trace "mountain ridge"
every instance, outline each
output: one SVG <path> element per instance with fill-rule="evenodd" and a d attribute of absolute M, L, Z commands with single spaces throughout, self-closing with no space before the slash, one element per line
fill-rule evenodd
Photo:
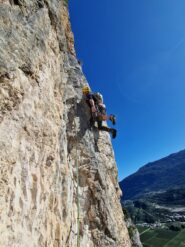
<path fill-rule="evenodd" d="M 123 196 L 122 199 L 124 200 L 137 198 L 144 194 L 161 190 L 165 190 L 176 187 L 184 185 L 185 179 L 185 150 L 178 151 L 180 152 L 173 153 L 167 156 L 156 161 L 150 162 L 143 166 L 138 171 L 124 179 L 120 182 L 120 186 L 123 192 Z"/>

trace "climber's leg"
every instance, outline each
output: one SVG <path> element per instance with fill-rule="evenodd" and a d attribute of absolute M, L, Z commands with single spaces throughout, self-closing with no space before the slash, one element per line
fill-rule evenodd
<path fill-rule="evenodd" d="M 112 123 L 114 126 L 116 123 L 116 119 L 115 115 L 111 114 L 109 117 L 109 119 Z"/>
<path fill-rule="evenodd" d="M 96 113 L 91 113 L 91 117 L 89 121 L 90 125 L 90 127 L 93 127 L 94 126 L 96 121 L 97 121 L 97 113 L 95 112 Z"/>
<path fill-rule="evenodd" d="M 101 121 L 105 121 L 110 120 L 114 126 L 116 123 L 116 119 L 115 115 L 111 114 L 110 116 L 107 115 L 102 113 L 98 113 L 98 119 Z"/>
<path fill-rule="evenodd" d="M 104 131 L 108 132 L 112 134 L 112 138 L 114 139 L 115 138 L 117 133 L 116 129 L 107 127 L 108 126 L 102 126 L 102 121 L 97 121 L 98 125 L 98 129 Z"/>

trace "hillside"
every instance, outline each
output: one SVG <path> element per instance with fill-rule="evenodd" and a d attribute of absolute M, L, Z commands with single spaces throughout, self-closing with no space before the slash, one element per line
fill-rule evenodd
<path fill-rule="evenodd" d="M 141 168 L 135 173 L 120 182 L 120 186 L 123 191 L 123 200 L 142 198 L 144 194 L 154 192 L 158 192 L 181 187 L 185 185 L 185 150 L 170 155 L 157 161 L 149 163 Z"/>
<path fill-rule="evenodd" d="M 129 212 L 132 219 L 135 224 L 148 224 L 148 226 L 153 227 L 154 226 L 161 227 L 161 224 L 166 224 L 176 222 L 185 222 L 185 170 L 184 172 L 185 164 L 185 150 L 176 153 L 168 156 L 155 162 L 150 163 L 146 165 L 141 168 L 134 174 L 130 176 L 123 180 L 120 184 L 123 189 L 123 193 L 122 202 L 124 206 Z"/>

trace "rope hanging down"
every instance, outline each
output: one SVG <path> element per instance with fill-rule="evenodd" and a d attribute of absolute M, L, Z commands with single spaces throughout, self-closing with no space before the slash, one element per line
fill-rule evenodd
<path fill-rule="evenodd" d="M 77 182 L 77 247 L 80 247 L 80 208 L 79 193 L 79 169 L 78 154 L 77 146 L 78 144 L 77 130 L 77 126 L 74 118 L 74 124 L 76 139 L 76 159 L 75 157 L 76 166 Z"/>

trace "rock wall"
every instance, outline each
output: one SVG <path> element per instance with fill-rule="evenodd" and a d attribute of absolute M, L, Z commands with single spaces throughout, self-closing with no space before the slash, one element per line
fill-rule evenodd
<path fill-rule="evenodd" d="M 87 83 L 75 55 L 73 34 L 71 32 L 67 9 L 63 1 L 59 0 L 0 0 L 1 29 L 0 34 L 0 164 L 0 246 L 7 247 L 77 247 L 77 178 L 79 174 L 80 236 L 80 247 L 127 247 L 131 246 L 121 207 L 119 202 L 120 192 L 117 179 L 117 171 L 111 143 L 108 133 L 99 132 L 95 129 L 91 130 L 88 125 L 89 111 L 82 97 L 81 88 Z"/>

